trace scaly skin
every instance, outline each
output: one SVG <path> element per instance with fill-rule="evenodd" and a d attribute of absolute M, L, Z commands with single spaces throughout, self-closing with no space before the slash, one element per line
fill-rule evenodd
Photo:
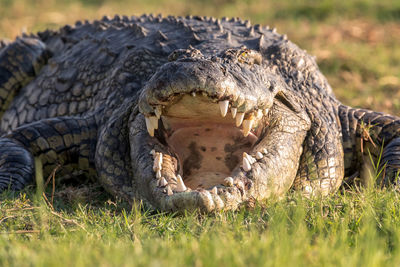
<path fill-rule="evenodd" d="M 362 170 L 368 150 L 375 156 L 379 155 L 379 148 L 384 147 L 381 167 L 386 170 L 378 182 L 383 185 L 394 183 L 400 164 L 399 118 L 388 115 L 346 107 L 336 100 L 329 85 L 312 58 L 283 36 L 270 29 L 236 19 L 222 20 L 205 17 L 160 17 L 146 16 L 127 18 L 117 16 L 113 19 L 104 18 L 100 21 L 87 22 L 19 38 L 12 43 L 0 42 L 0 191 L 7 189 L 19 190 L 34 180 L 34 157 L 40 157 L 43 163 L 44 174 L 48 175 L 56 165 L 62 165 L 60 176 L 83 175 L 97 179 L 111 193 L 131 201 L 140 200 L 158 210 L 183 212 L 187 210 L 199 209 L 205 212 L 234 209 L 245 203 L 281 196 L 291 188 L 302 191 L 306 196 L 333 194 L 342 183 L 344 175 L 349 176 Z"/>

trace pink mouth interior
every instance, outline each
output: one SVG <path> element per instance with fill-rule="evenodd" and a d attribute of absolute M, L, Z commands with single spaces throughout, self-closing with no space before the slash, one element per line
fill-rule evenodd
<path fill-rule="evenodd" d="M 192 189 L 202 188 L 207 189 L 211 188 L 216 185 L 223 184 L 225 178 L 231 176 L 232 171 L 242 163 L 243 152 L 249 152 L 257 140 L 257 136 L 250 132 L 248 136 L 244 138 L 242 130 L 235 125 L 235 121 L 229 112 L 225 117 L 222 117 L 217 103 L 211 102 L 209 98 L 201 96 L 192 97 L 187 95 L 182 97 L 178 102 L 167 108 L 162 117 L 163 123 L 167 131 L 167 142 L 171 150 L 175 152 L 178 158 L 180 173 L 186 186 Z"/>

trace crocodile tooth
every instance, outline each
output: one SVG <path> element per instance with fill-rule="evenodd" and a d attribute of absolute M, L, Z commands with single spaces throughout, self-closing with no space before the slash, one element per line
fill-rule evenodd
<path fill-rule="evenodd" d="M 269 110 L 267 107 L 266 109 L 262 109 L 264 110 L 262 111 L 264 115 L 267 115 Z"/>
<path fill-rule="evenodd" d="M 266 148 L 263 148 L 262 151 L 263 154 L 268 154 L 268 152 Z"/>
<path fill-rule="evenodd" d="M 222 117 L 225 117 L 227 113 L 229 104 L 229 100 L 225 100 L 223 101 L 219 101 L 219 104 Z"/>
<path fill-rule="evenodd" d="M 154 161 L 153 169 L 155 172 L 162 169 L 163 154 L 161 153 L 156 153 L 156 155 Z"/>
<path fill-rule="evenodd" d="M 154 137 L 154 128 L 149 118 L 147 117 L 145 117 L 146 127 L 148 132 L 150 136 Z"/>
<path fill-rule="evenodd" d="M 153 171 L 156 172 L 158 171 L 156 170 L 161 170 L 157 167 L 159 166 L 158 163 L 158 157 L 156 153 L 156 156 L 154 158 L 153 167 Z"/>
<path fill-rule="evenodd" d="M 168 184 L 166 188 L 167 192 L 168 197 L 169 196 L 173 195 L 173 191 L 172 191 L 170 186 Z"/>
<path fill-rule="evenodd" d="M 158 118 L 156 116 L 152 116 L 150 117 L 149 118 L 149 119 L 154 129 L 158 129 Z"/>
<path fill-rule="evenodd" d="M 152 149 L 149 154 L 153 156 L 154 159 L 155 156 L 155 151 L 156 150 Z"/>
<path fill-rule="evenodd" d="M 196 97 L 196 92 L 192 92 L 191 95 L 194 97 Z"/>
<path fill-rule="evenodd" d="M 236 126 L 238 127 L 242 124 L 244 117 L 244 113 L 237 113 L 236 116 Z"/>
<path fill-rule="evenodd" d="M 217 188 L 215 185 L 210 191 L 211 193 L 217 195 L 218 193 Z"/>
<path fill-rule="evenodd" d="M 177 185 L 175 189 L 175 191 L 180 192 L 186 191 L 187 188 L 186 187 L 183 181 L 181 176 L 178 173 L 177 178 Z"/>
<path fill-rule="evenodd" d="M 163 154 L 161 153 L 157 154 L 159 155 L 158 160 L 158 166 L 161 171 L 162 168 L 163 158 Z"/>
<path fill-rule="evenodd" d="M 246 171 L 250 171 L 251 169 L 251 165 L 246 157 L 243 157 L 243 169 Z"/>
<path fill-rule="evenodd" d="M 233 108 L 232 106 L 231 110 L 232 118 L 235 118 L 236 117 L 237 109 L 238 108 Z"/>
<path fill-rule="evenodd" d="M 160 119 L 160 118 L 162 114 L 162 107 L 160 106 L 156 106 L 155 110 L 155 114 L 158 119 Z"/>
<path fill-rule="evenodd" d="M 256 161 L 256 159 L 250 155 L 248 155 L 248 160 L 250 164 L 254 164 Z"/>
<path fill-rule="evenodd" d="M 224 180 L 226 186 L 233 186 L 233 181 L 234 181 L 232 177 L 226 177 Z"/>
<path fill-rule="evenodd" d="M 244 120 L 243 123 L 243 131 L 244 137 L 247 137 L 249 133 L 252 128 L 252 127 L 254 120 L 252 119 L 247 119 L 249 120 Z"/>
<path fill-rule="evenodd" d="M 250 164 L 252 164 L 256 162 L 256 160 L 250 155 L 245 152 L 243 152 L 243 157 L 247 159 Z"/>
<path fill-rule="evenodd" d="M 256 158 L 259 160 L 263 158 L 263 154 L 261 152 L 257 152 L 256 154 Z"/>
<path fill-rule="evenodd" d="M 159 179 L 161 178 L 161 170 L 157 170 L 156 173 L 156 178 Z"/>
<path fill-rule="evenodd" d="M 263 111 L 260 109 L 257 110 L 257 116 L 256 114 L 257 118 L 261 118 L 263 114 Z"/>
<path fill-rule="evenodd" d="M 162 187 L 166 186 L 168 184 L 165 178 L 164 177 L 161 177 L 160 181 L 159 179 L 159 186 Z"/>

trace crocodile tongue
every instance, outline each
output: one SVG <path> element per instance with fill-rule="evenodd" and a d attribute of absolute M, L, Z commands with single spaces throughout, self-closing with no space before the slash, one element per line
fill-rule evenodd
<path fill-rule="evenodd" d="M 199 187 L 208 189 L 216 185 L 223 184 L 224 178 L 230 176 L 234 168 L 241 164 L 241 159 L 244 151 L 249 151 L 254 143 L 257 139 L 254 135 L 249 135 L 245 138 L 241 131 L 233 125 L 226 125 L 207 123 L 197 126 L 177 128 L 167 140 L 169 146 L 176 154 L 181 167 L 185 184 L 190 188 L 195 189 Z"/>

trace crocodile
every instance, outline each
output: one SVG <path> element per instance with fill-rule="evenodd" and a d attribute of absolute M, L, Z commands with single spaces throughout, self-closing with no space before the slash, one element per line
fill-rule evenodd
<path fill-rule="evenodd" d="M 252 24 L 248 20 L 192 16 L 184 17 L 143 15 L 106 17 L 95 21 L 79 21 L 74 25 L 18 37 L 13 42 L 0 41 L 0 191 L 17 191 L 34 182 L 36 172 L 42 171 L 46 177 L 58 167 L 57 177 L 83 177 L 97 181 L 111 194 L 131 202 L 140 201 L 152 209 L 169 212 L 234 210 L 244 205 L 280 197 L 294 189 L 307 197 L 324 196 L 337 192 L 346 177 L 360 176 L 369 164 L 369 155 L 380 160 L 379 168 L 384 170 L 376 181 L 381 187 L 397 184 L 397 173 L 400 167 L 400 121 L 398 117 L 343 105 L 336 99 L 330 86 L 318 67 L 314 58 L 271 28 Z"/>

